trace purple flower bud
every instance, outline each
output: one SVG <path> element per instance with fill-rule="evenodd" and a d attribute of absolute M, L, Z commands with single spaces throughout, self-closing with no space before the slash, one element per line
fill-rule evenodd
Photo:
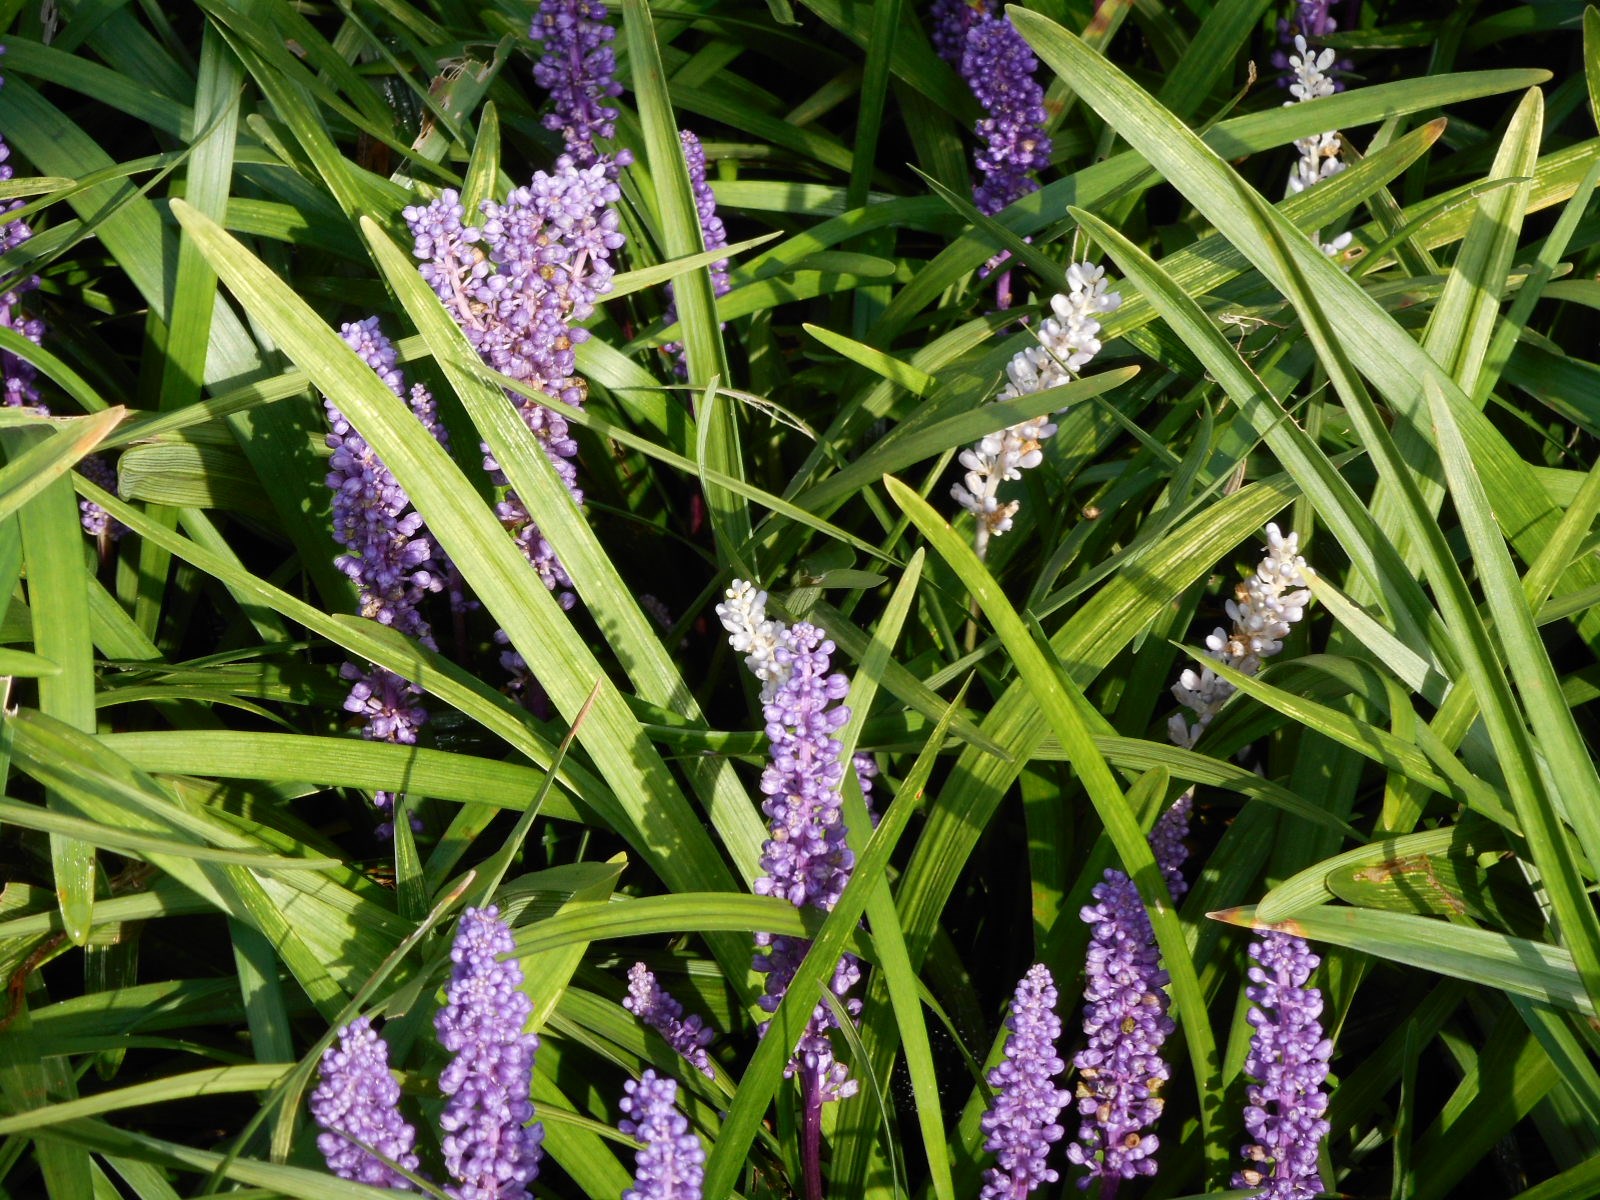
<path fill-rule="evenodd" d="M 639 1081 L 627 1080 L 621 1106 L 627 1118 L 619 1123 L 619 1130 L 644 1144 L 636 1155 L 635 1185 L 622 1193 L 622 1200 L 701 1200 L 705 1154 L 699 1139 L 689 1131 L 688 1122 L 675 1108 L 677 1085 L 674 1080 L 658 1076 L 647 1068 Z"/>
<path fill-rule="evenodd" d="M 412 1184 L 383 1160 L 415 1173 L 420 1162 L 414 1150 L 415 1130 L 399 1113 L 400 1088 L 388 1069 L 388 1046 L 371 1027 L 370 1018 L 361 1017 L 339 1031 L 336 1043 L 325 1051 L 319 1065 L 319 1082 L 309 1100 L 310 1114 L 323 1132 L 316 1141 L 331 1171 L 339 1177 L 367 1184 L 401 1190 L 412 1190 Z"/>
<path fill-rule="evenodd" d="M 938 56 L 953 67 L 960 68 L 967 35 L 975 23 L 993 13 L 991 0 L 935 0 L 930 7 L 930 36 Z"/>
<path fill-rule="evenodd" d="M 715 1079 L 715 1074 L 705 1048 L 715 1038 L 713 1031 L 704 1027 L 704 1021 L 698 1014 L 685 1018 L 682 1005 L 661 987 L 656 978 L 643 963 L 636 963 L 629 971 L 629 994 L 622 1002 L 624 1007 L 647 1025 L 659 1032 L 672 1048 L 709 1079 Z"/>
<path fill-rule="evenodd" d="M 534 1122 L 530 1091 L 537 1035 L 523 1032 L 533 1007 L 521 989 L 523 976 L 515 961 L 498 961 L 516 949 L 510 931 L 494 906 L 464 912 L 450 953 L 454 966 L 444 1005 L 434 1017 L 440 1043 L 454 1055 L 438 1081 L 447 1103 L 440 1119 L 444 1164 L 456 1183 L 445 1190 L 457 1200 L 527 1200 L 542 1154 L 543 1127 Z"/>
<path fill-rule="evenodd" d="M 1255 1141 L 1242 1149 L 1247 1165 L 1230 1182 L 1234 1188 L 1261 1188 L 1257 1194 L 1267 1200 L 1309 1200 L 1323 1190 L 1317 1161 L 1319 1145 L 1331 1127 L 1325 1116 L 1329 1101 L 1324 1089 L 1332 1047 L 1319 1021 L 1323 1001 L 1319 989 L 1304 986 L 1320 961 L 1304 940 L 1286 933 L 1265 930 L 1251 946 L 1248 996 L 1255 1006 L 1247 1016 L 1254 1030 L 1244 1070 L 1253 1082 L 1247 1087 L 1246 1129 Z"/>
<path fill-rule="evenodd" d="M 118 541 L 127 531 L 125 526 L 111 518 L 105 509 L 91 500 L 79 499 L 80 523 L 85 533 L 94 538 L 105 536 Z M 116 470 L 111 466 L 103 455 L 89 455 L 77 463 L 76 470 L 92 483 L 115 495 L 118 487 Z"/>
<path fill-rule="evenodd" d="M 1065 1066 L 1056 1049 L 1062 1025 L 1054 1010 L 1058 994 L 1048 969 L 1036 963 L 1019 982 L 1005 1024 L 1010 1031 L 1002 1061 L 988 1074 L 988 1083 L 995 1091 L 994 1100 L 980 1122 L 986 1136 L 985 1149 L 997 1154 L 998 1166 L 987 1169 L 980 1200 L 1021 1200 L 1042 1183 L 1056 1181 L 1059 1173 L 1045 1165 L 1050 1148 L 1065 1132 L 1056 1119 L 1070 1095 L 1052 1082 Z"/>

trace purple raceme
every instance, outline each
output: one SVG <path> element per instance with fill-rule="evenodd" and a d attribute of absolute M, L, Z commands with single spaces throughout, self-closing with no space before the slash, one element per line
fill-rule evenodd
<path fill-rule="evenodd" d="M 1286 932 L 1264 931 L 1251 946 L 1248 997 L 1255 1005 L 1247 1017 L 1254 1030 L 1244 1070 L 1253 1082 L 1247 1087 L 1246 1129 L 1254 1141 L 1242 1149 L 1247 1165 L 1231 1179 L 1231 1187 L 1262 1189 L 1255 1194 L 1267 1200 L 1310 1200 L 1324 1189 L 1317 1164 L 1318 1148 L 1331 1127 L 1325 1116 L 1329 1100 L 1324 1089 L 1332 1047 L 1319 1021 L 1323 1001 L 1319 989 L 1305 986 L 1320 961 L 1303 940 Z"/>
<path fill-rule="evenodd" d="M 876 829 L 881 818 L 872 800 L 873 782 L 881 774 L 876 762 L 869 754 L 857 752 L 853 756 L 852 762 L 865 806 L 874 829 Z"/>
<path fill-rule="evenodd" d="M 414 1185 L 388 1163 L 415 1173 L 420 1163 L 414 1150 L 415 1130 L 399 1113 L 400 1087 L 388 1069 L 388 1046 L 362 1016 L 339 1031 L 336 1043 L 325 1050 L 319 1065 L 319 1081 L 309 1100 L 310 1115 L 323 1131 L 316 1140 L 330 1170 L 339 1177 L 379 1187 L 410 1191 Z"/>
<path fill-rule="evenodd" d="M 646 1068 L 639 1081 L 627 1080 L 621 1106 L 627 1117 L 619 1123 L 620 1131 L 644 1144 L 636 1154 L 635 1185 L 622 1193 L 622 1200 L 701 1200 L 705 1155 L 701 1142 L 689 1129 L 688 1123 L 675 1106 L 677 1083 Z"/>
<path fill-rule="evenodd" d="M 515 189 L 504 203 L 485 201 L 481 226 L 466 226 L 459 194 L 447 189 L 432 203 L 405 209 L 422 275 L 445 304 L 485 363 L 499 372 L 565 404 L 581 406 L 587 398 L 587 384 L 576 372 L 575 346 L 590 336 L 580 323 L 592 316 L 598 299 L 610 289 L 614 272 L 609 259 L 624 242 L 615 208 L 621 192 L 603 162 L 581 167 L 564 155 L 551 173 L 537 172 L 528 186 Z M 496 511 L 541 579 L 566 609 L 576 602 L 572 581 L 520 497 L 508 490 Z M 510 394 L 524 421 L 550 460 L 576 504 L 583 500 L 573 459 L 578 446 L 562 413 L 542 403 Z M 500 660 L 513 677 L 513 689 L 532 697 L 538 693 L 525 660 L 508 645 Z M 483 465 L 498 486 L 507 482 L 486 446 Z"/>
<path fill-rule="evenodd" d="M 761 864 L 766 874 L 753 885 L 757 894 L 783 897 L 797 907 L 831 911 L 842 893 L 855 862 L 847 845 L 840 790 L 843 774 L 841 746 L 833 736 L 849 719 L 849 709 L 839 703 L 850 689 L 845 675 L 829 671 L 835 646 L 815 626 L 802 622 L 791 627 L 774 655 L 785 676 L 764 710 L 772 760 L 762 776 L 763 810 L 770 819 L 771 838 L 764 844 Z M 785 1073 L 800 1076 L 810 1105 L 848 1097 L 857 1090 L 844 1065 L 834 1059 L 829 1032 L 837 1024 L 827 1003 L 817 1004 Z M 758 1005 L 766 1012 L 775 1012 L 810 944 L 803 939 L 757 933 L 756 970 L 767 974 L 766 990 Z M 842 998 L 860 978 L 859 962 L 845 954 L 835 970 L 832 988 Z M 852 1015 L 859 1011 L 859 1000 L 845 1004 Z"/>
<path fill-rule="evenodd" d="M 679 133 L 701 227 L 704 251 L 710 252 L 725 247 L 728 243 L 725 226 L 717 211 L 715 197 L 707 180 L 707 166 L 704 150 L 698 138 L 685 128 Z M 713 294 L 719 298 L 727 294 L 732 286 L 728 273 L 729 259 L 723 258 L 712 263 L 710 269 Z M 688 375 L 685 349 L 681 341 L 664 344 L 663 350 L 675 360 L 675 372 L 681 379 Z M 677 321 L 676 305 L 672 297 L 672 286 L 668 283 L 669 304 L 663 316 L 663 324 L 670 325 Z"/>
<path fill-rule="evenodd" d="M 530 28 L 530 37 L 543 43 L 543 53 L 534 69 L 534 80 L 551 94 L 552 110 L 543 120 L 546 128 L 563 136 L 566 153 L 582 168 L 602 162 L 596 140 L 614 138 L 618 110 L 606 102 L 620 95 L 623 89 L 615 79 L 616 62 L 612 42 L 616 30 L 606 22 L 605 5 L 597 0 L 542 0 Z M 632 155 L 625 149 L 616 153 L 615 166 L 627 166 Z M 616 168 L 607 163 L 607 171 L 614 176 Z"/>
<path fill-rule="evenodd" d="M 986 215 L 996 214 L 1039 187 L 1034 173 L 1048 167 L 1051 143 L 1045 131 L 1044 91 L 1034 77 L 1038 64 L 1031 49 L 1003 12 L 975 19 L 967 32 L 959 69 L 987 114 L 973 130 L 983 143 L 973 159 L 983 178 L 974 188 L 974 204 Z"/>
<path fill-rule="evenodd" d="M 79 499 L 80 523 L 85 533 L 96 539 L 104 538 L 112 541 L 119 540 L 127 531 L 126 527 L 111 517 L 103 507 L 88 499 Z M 103 455 L 90 455 L 79 461 L 75 469 L 88 480 L 111 494 L 116 495 L 118 484 L 116 470 Z"/>
<path fill-rule="evenodd" d="M 500 961 L 500 957 L 516 950 L 512 935 L 495 906 L 482 909 L 470 908 L 463 914 L 451 951 L 453 967 L 444 1005 L 434 1017 L 440 1044 L 454 1056 L 440 1077 L 440 1090 L 448 1100 L 440 1120 L 444 1163 L 454 1183 L 445 1190 L 456 1200 L 528 1200 L 542 1154 L 543 1126 L 534 1122 L 530 1091 L 537 1035 L 524 1031 L 533 1008 L 522 988 L 523 974 L 515 961 Z"/>
<path fill-rule="evenodd" d="M 1058 1173 L 1046 1165 L 1050 1147 L 1065 1134 L 1057 1119 L 1070 1094 L 1053 1083 L 1065 1066 L 1056 1049 L 1062 1025 L 1054 1010 L 1058 994 L 1051 976 L 1044 964 L 1035 964 L 1018 984 L 1005 1025 L 1010 1031 L 1002 1061 L 988 1074 L 988 1083 L 995 1091 L 994 1101 L 981 1120 L 986 1149 L 997 1154 L 998 1166 L 986 1170 L 980 1200 L 1021 1200 L 1041 1184 L 1058 1180 Z"/>
<path fill-rule="evenodd" d="M 715 1079 L 715 1072 L 710 1062 L 706 1048 L 715 1036 L 698 1014 L 685 1018 L 682 1005 L 660 986 L 654 974 L 641 962 L 634 965 L 629 972 L 629 994 L 622 1001 L 624 1007 L 648 1026 L 656 1030 L 672 1048 L 709 1079 Z"/>
<path fill-rule="evenodd" d="M 1168 1017 L 1167 972 L 1162 969 L 1153 928 L 1136 886 L 1124 872 L 1111 868 L 1091 893 L 1096 903 L 1083 909 L 1079 916 L 1093 928 L 1086 959 L 1084 1026 L 1087 1045 L 1073 1059 L 1078 1072 L 1077 1107 L 1081 1119 L 1077 1141 L 1067 1148 L 1068 1160 L 1087 1169 L 1078 1186 L 1101 1180 L 1100 1200 L 1111 1200 L 1122 1181 L 1155 1173 L 1159 1139 L 1149 1132 L 1164 1109 L 1160 1091 L 1171 1073 L 1160 1052 L 1175 1023 Z M 1188 889 L 1182 873 L 1191 799 L 1185 794 L 1163 815 L 1149 835 L 1152 851 L 1175 902 Z"/>
<path fill-rule="evenodd" d="M 356 586 L 362 615 L 394 628 L 431 649 L 436 645 L 421 605 L 429 594 L 443 590 L 454 573 L 392 473 L 330 398 L 323 399 L 330 426 L 326 441 L 332 452 L 326 481 L 332 492 L 333 537 L 345 550 L 334 562 Z M 344 709 L 364 718 L 363 738 L 412 745 L 427 717 L 420 688 L 385 668 L 345 663 L 340 675 L 352 684 Z M 445 437 L 432 396 L 421 383 L 407 390 L 394 348 L 375 316 L 341 326 L 341 337 L 396 396 L 407 399 L 420 422 L 442 441 Z M 385 818 L 378 828 L 379 837 L 390 835 L 394 794 L 379 790 L 373 802 Z"/>

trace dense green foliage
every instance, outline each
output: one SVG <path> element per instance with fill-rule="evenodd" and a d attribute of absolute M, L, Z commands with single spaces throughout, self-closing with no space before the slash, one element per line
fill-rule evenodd
<path fill-rule="evenodd" d="M 417 271 L 402 210 L 451 188 L 497 198 L 556 159 L 522 0 L 0 1 L 0 123 L 34 237 L 0 260 L 0 275 L 37 271 L 42 347 L 0 328 L 0 348 L 37 364 L 52 413 L 0 408 L 1 861 L 0 1194 L 66 1198 L 384 1194 L 326 1173 L 304 1101 L 333 1030 L 359 1013 L 380 1015 L 413 1115 L 436 1119 L 441 1055 L 430 1034 L 459 908 L 495 900 L 512 921 L 541 1044 L 532 1091 L 547 1150 L 540 1195 L 613 1200 L 631 1183 L 634 1144 L 616 1131 L 623 1082 L 650 1065 L 682 1080 L 681 1106 L 708 1149 L 707 1196 L 802 1194 L 797 1105 L 779 1035 L 758 1042 L 754 931 L 816 938 L 779 1021 L 795 1031 L 844 948 L 865 961 L 860 1027 L 835 1035 L 862 1093 L 825 1110 L 827 1195 L 842 1200 L 974 1197 L 990 1160 L 979 1128 L 1010 990 L 1034 961 L 1053 971 L 1072 1058 L 1088 929 L 1078 915 L 1108 867 L 1135 876 L 1172 981 L 1160 1173 L 1118 1193 L 1167 1197 L 1225 1190 L 1243 1142 L 1247 928 L 1280 921 L 1315 944 L 1334 1058 L 1324 1180 L 1346 1195 L 1584 1197 L 1600 1194 L 1600 789 L 1594 700 L 1600 697 L 1599 13 L 1573 3 L 1345 4 L 1332 46 L 1354 63 L 1342 94 L 1287 107 L 1267 65 L 1282 14 L 1263 0 L 1035 0 L 1012 17 L 1040 59 L 1054 149 L 1040 189 L 991 219 L 969 204 L 975 101 L 907 0 L 622 0 L 615 21 L 624 250 L 577 360 L 590 391 L 574 425 L 582 509 Z M 775 614 L 823 627 L 852 683 L 841 742 L 876 758 L 876 831 L 853 784 L 844 799 L 857 873 L 827 919 L 761 895 L 763 710 L 712 609 L 733 577 L 767 588 Z M 330 532 L 323 395 L 333 398 L 402 484 L 482 606 L 456 618 L 435 599 L 436 651 L 363 617 Z M 1268 521 L 1298 532 L 1316 597 L 1282 654 L 1229 703 L 1194 750 L 1170 744 L 1171 688 L 1257 560 Z M 1084 379 L 1057 393 L 990 403 L 1073 261 L 1101 262 L 1122 295 Z M 975 555 L 972 520 L 949 496 L 964 446 L 1064 405 L 1040 465 L 1009 485 L 1016 525 Z M 375 662 L 422 687 L 430 715 L 418 747 L 364 740 L 344 705 L 344 662 Z M 719 1032 L 704 1079 L 619 1005 L 637 960 Z M 444 450 L 336 334 L 377 313 L 454 436 Z M 489 445 L 571 575 L 579 603 L 564 610 L 504 532 L 478 445 Z M 715 297 L 677 129 L 700 135 L 732 245 L 732 290 Z M 1174 912 L 1144 837 L 1161 810 L 1197 787 L 1187 896 Z M 1349 169 L 1282 201 L 1293 141 L 1340 129 Z M 528 661 L 549 702 L 526 707 L 506 692 L 495 628 Z M 80 534 L 80 495 L 129 529 L 117 542 Z M 375 837 L 374 790 L 403 796 L 394 843 Z M 116 463 L 116 496 L 70 469 L 91 452 Z M 1013 307 L 998 312 L 987 260 L 1009 249 Z M 1306 235 L 1346 232 L 1349 248 L 1330 258 Z M 662 346 L 687 346 L 686 380 Z"/>

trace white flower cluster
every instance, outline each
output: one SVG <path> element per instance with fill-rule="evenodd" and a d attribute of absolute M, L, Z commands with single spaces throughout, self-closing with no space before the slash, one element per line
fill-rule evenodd
<path fill-rule="evenodd" d="M 765 617 L 765 604 L 769 595 L 745 580 L 734 579 L 725 593 L 725 600 L 714 608 L 729 637 L 729 643 L 736 652 L 745 654 L 745 666 L 762 683 L 760 697 L 763 704 L 770 702 L 788 675 L 788 668 L 778 661 L 776 652 L 786 641 L 788 629 L 782 622 Z"/>
<path fill-rule="evenodd" d="M 1037 330 L 1038 345 L 1028 347 L 1013 357 L 1007 367 L 1007 383 L 998 397 L 1002 400 L 1039 392 L 1070 382 L 1101 351 L 1099 315 L 1113 311 L 1121 304 L 1121 294 L 1109 291 L 1103 268 L 1090 262 L 1073 263 L 1068 270 L 1069 291 L 1051 299 L 1052 315 Z M 981 557 L 989 539 L 1010 529 L 1019 501 L 1000 502 L 997 495 L 1000 483 L 1020 479 L 1022 471 L 1042 462 L 1042 445 L 1058 428 L 1045 417 L 1038 417 L 988 435 L 959 456 L 966 473 L 963 482 L 953 485 L 950 495 L 977 518 L 976 547 Z"/>
<path fill-rule="evenodd" d="M 1290 175 L 1287 186 L 1287 195 L 1294 195 L 1346 169 L 1346 164 L 1340 160 L 1340 140 L 1336 131 L 1329 131 L 1294 141 L 1300 157 Z M 1331 49 L 1316 50 L 1309 48 L 1303 36 L 1297 35 L 1295 41 L 1296 53 L 1288 56 L 1295 78 L 1289 89 L 1293 98 L 1286 105 L 1333 95 L 1335 90 L 1334 83 L 1327 72 L 1334 62 L 1335 52 Z M 1314 238 L 1329 257 L 1343 251 L 1351 243 L 1352 235 L 1347 231 L 1328 243 L 1322 243 L 1319 236 Z"/>
<path fill-rule="evenodd" d="M 1252 578 L 1236 587 L 1236 598 L 1227 602 L 1226 611 L 1234 623 L 1231 631 L 1218 627 L 1205 641 L 1210 658 L 1251 676 L 1260 670 L 1263 659 L 1278 653 L 1293 624 L 1301 619 L 1311 596 L 1306 586 L 1307 564 L 1299 552 L 1297 532 L 1283 535 L 1274 523 L 1266 526 L 1268 552 Z M 1170 739 L 1181 748 L 1191 748 L 1234 690 L 1233 685 L 1216 675 L 1208 665 L 1184 670 L 1171 690 L 1178 701 L 1197 715 L 1192 722 L 1181 712 L 1170 717 L 1168 727 Z"/>

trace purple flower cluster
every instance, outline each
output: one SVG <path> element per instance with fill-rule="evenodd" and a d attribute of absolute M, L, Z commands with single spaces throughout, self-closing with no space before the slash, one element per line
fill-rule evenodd
<path fill-rule="evenodd" d="M 679 132 L 701 227 L 704 249 L 708 252 L 725 247 L 728 242 L 725 226 L 717 211 L 715 198 L 707 179 L 707 165 L 703 147 L 694 133 L 686 129 Z M 725 258 L 712 262 L 710 270 L 714 296 L 721 298 L 732 289 L 728 271 L 729 261 Z M 687 378 L 687 360 L 682 342 L 664 344 L 663 350 L 675 359 L 675 369 L 680 378 Z M 675 301 L 671 301 L 672 287 L 668 284 L 669 303 L 663 317 L 664 323 L 670 325 L 677 320 Z"/>
<path fill-rule="evenodd" d="M 372 1028 L 370 1018 L 361 1017 L 339 1031 L 336 1043 L 325 1051 L 319 1065 L 319 1082 L 309 1100 L 310 1114 L 323 1131 L 316 1140 L 330 1170 L 339 1177 L 375 1186 L 411 1191 L 412 1183 L 388 1164 L 393 1163 L 415 1174 L 420 1163 L 414 1150 L 415 1130 L 399 1112 L 400 1087 L 388 1069 L 388 1046 Z"/>
<path fill-rule="evenodd" d="M 614 78 L 616 63 L 611 43 L 616 31 L 606 23 L 606 9 L 601 0 L 542 0 L 530 28 L 530 37 L 543 43 L 543 53 L 534 69 L 535 81 L 551 94 L 553 109 L 544 119 L 545 128 L 563 135 L 566 151 L 578 165 L 586 167 L 601 161 L 596 139 L 613 139 L 618 110 L 606 102 L 620 95 L 623 89 Z M 614 162 L 623 167 L 632 160 L 628 151 L 621 150 Z"/>
<path fill-rule="evenodd" d="M 1065 1067 L 1055 1048 L 1061 1032 L 1061 1021 L 1054 1011 L 1058 992 L 1045 965 L 1036 963 L 1019 982 L 1005 1024 L 1010 1031 L 1002 1061 L 988 1074 L 988 1083 L 995 1091 L 994 1101 L 980 1122 L 986 1136 L 985 1149 L 997 1154 L 998 1166 L 986 1170 L 980 1200 L 1021 1200 L 1042 1183 L 1056 1181 L 1059 1173 L 1045 1165 L 1050 1148 L 1065 1132 L 1056 1119 L 1071 1095 L 1052 1081 Z"/>
<path fill-rule="evenodd" d="M 753 885 L 757 894 L 781 896 L 796 906 L 832 910 L 843 891 L 854 865 L 842 816 L 842 746 L 833 736 L 849 719 L 849 709 L 838 702 L 849 692 L 846 676 L 829 672 L 834 645 L 812 624 L 792 625 L 774 656 L 784 678 L 764 710 L 772 760 L 762 776 L 763 810 L 770 819 L 771 838 L 764 844 L 761 864 L 766 874 Z M 856 1087 L 843 1064 L 834 1060 L 829 1032 L 837 1023 L 827 1003 L 818 1003 L 785 1074 L 800 1074 L 809 1096 L 831 1101 L 853 1095 Z M 775 1012 L 809 946 L 805 940 L 758 933 L 755 969 L 767 975 L 766 991 L 759 1003 L 765 1012 Z M 836 968 L 832 985 L 835 994 L 844 997 L 860 978 L 859 962 L 845 954 Z M 852 1015 L 859 1011 L 860 1001 L 846 1002 Z"/>
<path fill-rule="evenodd" d="M 455 1056 L 440 1076 L 439 1087 L 448 1101 L 440 1119 L 444 1164 L 457 1184 L 445 1190 L 457 1200 L 526 1200 L 531 1194 L 528 1185 L 536 1176 L 542 1152 L 543 1127 L 534 1123 L 530 1089 L 537 1035 L 523 1032 L 533 1007 L 520 988 L 524 976 L 515 962 L 498 960 L 515 949 L 510 931 L 494 906 L 465 911 L 451 951 L 453 968 L 445 1003 L 434 1019 L 440 1043 Z"/>
<path fill-rule="evenodd" d="M 32 275 L 0 277 L 0 325 L 41 346 L 46 327 L 43 320 L 22 311 L 22 298 L 39 287 L 39 276 Z M 4 387 L 0 403 L 7 407 L 31 407 L 48 414 L 39 392 L 37 367 L 10 351 L 0 350 L 0 387 Z M 0 256 L 25 244 L 34 234 L 27 220 L 13 216 L 26 205 L 23 199 L 0 201 Z M 94 502 L 80 499 L 80 523 L 90 537 L 120 538 L 126 529 Z M 91 456 L 80 461 L 76 469 L 94 484 L 114 493 L 116 489 L 116 474 L 101 456 Z M 0 182 L 14 178 L 9 145 L 0 136 Z M 0 43 L 0 56 L 7 48 Z"/>
<path fill-rule="evenodd" d="M 1087 953 L 1084 1022 L 1087 1045 L 1073 1060 L 1078 1071 L 1077 1108 L 1081 1118 L 1078 1140 L 1067 1148 L 1068 1160 L 1086 1168 L 1080 1187 L 1100 1179 L 1102 1200 L 1110 1200 L 1121 1181 L 1155 1173 L 1159 1138 L 1144 1131 L 1154 1126 L 1164 1107 L 1160 1092 L 1170 1073 L 1160 1050 L 1175 1026 L 1168 1015 L 1167 974 L 1162 968 L 1150 920 L 1133 881 L 1122 871 L 1109 870 L 1091 892 L 1096 903 L 1083 909 L 1080 916 L 1094 930 Z M 1187 853 L 1184 843 L 1192 800 L 1185 794 L 1164 814 L 1150 834 L 1152 848 L 1175 901 L 1187 889 L 1180 869 Z"/>
<path fill-rule="evenodd" d="M 528 186 L 515 189 L 504 203 L 485 201 L 480 226 L 467 225 L 458 193 L 447 189 L 433 203 L 404 210 L 422 275 L 440 297 L 486 364 L 503 374 L 567 404 L 580 407 L 587 398 L 587 384 L 576 372 L 575 346 L 590 336 L 579 324 L 593 314 L 597 299 L 612 288 L 611 256 L 625 241 L 613 206 L 621 192 L 602 162 L 580 168 L 570 156 L 561 158 L 553 173 L 537 172 Z M 576 602 L 571 580 L 520 497 L 509 491 L 496 511 L 546 585 L 566 608 Z M 577 504 L 583 502 L 573 462 L 578 446 L 559 411 L 515 395 L 513 401 Z M 519 689 L 531 687 L 531 676 L 521 656 L 509 648 L 500 656 Z M 498 485 L 506 482 L 486 446 L 483 465 Z"/>
<path fill-rule="evenodd" d="M 330 398 L 323 402 L 331 429 L 325 440 L 332 451 L 326 481 L 332 492 L 333 537 L 345 550 L 334 562 L 357 587 L 362 615 L 394 628 L 432 649 L 436 645 L 421 606 L 427 595 L 445 589 L 447 579 L 458 579 L 392 473 Z M 344 708 L 364 719 L 363 738 L 412 745 L 427 718 L 419 687 L 384 668 L 345 663 L 340 675 L 352 684 Z M 420 382 L 407 390 L 395 349 L 374 316 L 341 327 L 342 338 L 395 395 L 407 400 L 421 423 L 443 442 L 445 437 L 432 396 Z M 392 810 L 393 793 L 379 791 L 374 803 L 383 813 Z M 379 828 L 380 837 L 392 830 L 387 820 Z M 453 601 L 461 596 L 459 584 L 451 588 Z"/>
<path fill-rule="evenodd" d="M 619 1130 L 644 1144 L 636 1155 L 635 1185 L 622 1193 L 622 1200 L 701 1200 L 705 1155 L 699 1139 L 689 1131 L 688 1122 L 675 1108 L 677 1083 L 646 1069 L 639 1081 L 627 1080 L 621 1106 L 626 1116 L 619 1124 Z"/>
<path fill-rule="evenodd" d="M 1044 90 L 1034 77 L 1038 59 L 1004 13 L 975 20 L 967 33 L 959 69 L 988 115 L 978 121 L 974 131 L 984 144 L 975 154 L 975 164 L 984 177 L 974 190 L 974 201 L 981 212 L 993 216 L 1040 186 L 1032 174 L 1047 167 L 1052 143 L 1045 132 Z"/>
<path fill-rule="evenodd" d="M 1257 1194 L 1267 1200 L 1309 1200 L 1323 1189 L 1317 1163 L 1319 1145 L 1331 1127 L 1325 1116 L 1329 1100 L 1324 1089 L 1332 1047 L 1319 1022 L 1322 1003 L 1320 990 L 1304 986 L 1320 961 L 1302 938 L 1267 930 L 1251 946 L 1248 997 L 1255 1005 L 1247 1017 L 1254 1030 L 1244 1071 L 1253 1081 L 1247 1089 L 1246 1128 L 1254 1142 L 1242 1148 L 1248 1165 L 1233 1176 L 1231 1187 L 1261 1189 Z"/>
<path fill-rule="evenodd" d="M 524 978 L 516 963 L 497 960 L 515 949 L 510 929 L 492 907 L 464 911 L 451 949 L 452 975 L 434 1025 L 442 1046 L 454 1056 L 438 1080 L 447 1102 L 440 1120 L 444 1164 L 454 1182 L 444 1190 L 456 1200 L 528 1200 L 541 1157 L 542 1125 L 532 1124 L 531 1079 L 538 1037 L 523 1031 L 533 1007 L 520 988 Z M 316 1141 L 331 1170 L 342 1178 L 409 1191 L 411 1184 L 377 1156 L 416 1173 L 415 1131 L 399 1112 L 400 1088 L 388 1071 L 388 1048 L 363 1016 L 339 1031 L 337 1043 L 323 1055 L 309 1110 L 323 1132 Z"/>
<path fill-rule="evenodd" d="M 709 1079 L 716 1078 L 706 1048 L 715 1036 L 698 1014 L 685 1018 L 682 1005 L 660 986 L 654 974 L 642 963 L 636 963 L 629 971 L 629 994 L 622 1002 L 624 1007 L 648 1026 L 659 1032 L 672 1048 Z"/>

